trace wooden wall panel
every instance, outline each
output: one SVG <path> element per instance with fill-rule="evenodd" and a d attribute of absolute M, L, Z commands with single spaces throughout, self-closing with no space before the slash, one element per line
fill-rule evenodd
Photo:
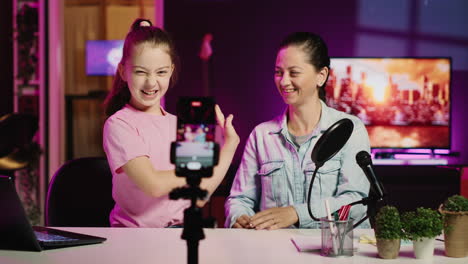
<path fill-rule="evenodd" d="M 86 40 L 106 40 L 124 39 L 133 21 L 139 17 L 145 17 L 155 21 L 155 1 L 151 0 L 136 1 L 116 0 L 97 1 L 93 0 L 66 0 L 65 5 L 65 38 L 66 84 L 64 88 L 68 106 L 66 115 L 70 117 L 67 126 L 67 159 L 90 156 L 103 156 L 102 143 L 102 127 L 105 117 L 102 105 L 103 100 L 102 96 L 94 97 L 90 94 L 97 93 L 105 93 L 111 89 L 113 76 L 87 76 L 85 70 Z"/>

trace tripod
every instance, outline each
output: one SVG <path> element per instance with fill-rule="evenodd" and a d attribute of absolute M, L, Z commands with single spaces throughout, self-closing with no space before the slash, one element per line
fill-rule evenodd
<path fill-rule="evenodd" d="M 202 226 L 203 226 L 203 221 L 201 208 L 196 205 L 197 200 L 205 198 L 208 192 L 199 188 L 202 176 L 195 172 L 186 175 L 187 185 L 189 186 L 177 188 L 171 191 L 169 195 L 171 200 L 183 199 L 187 199 L 191 200 L 191 206 L 184 210 L 184 228 L 181 238 L 187 241 L 188 264 L 198 264 L 198 249 L 199 241 L 205 238 Z"/>

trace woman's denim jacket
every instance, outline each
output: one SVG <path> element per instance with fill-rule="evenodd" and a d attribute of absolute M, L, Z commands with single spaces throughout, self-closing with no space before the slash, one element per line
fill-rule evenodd
<path fill-rule="evenodd" d="M 308 189 L 315 166 L 310 157 L 312 150 L 321 134 L 334 123 L 343 118 L 348 118 L 352 120 L 354 125 L 353 133 L 343 148 L 319 169 L 314 182 L 311 199 L 311 209 L 315 217 L 321 218 L 326 216 L 324 204 L 325 199 L 329 200 L 330 208 L 333 213 L 342 206 L 362 199 L 368 196 L 369 188 L 369 183 L 361 168 L 357 165 L 355 156 L 360 150 L 370 151 L 369 138 L 364 124 L 356 117 L 336 110 L 326 106 L 321 100 L 322 108 L 321 117 L 316 129 L 312 132 L 312 137 L 298 149 L 290 139 L 287 129 L 287 111 L 282 115 L 270 121 L 258 125 L 251 133 L 246 144 L 241 163 L 234 180 L 230 194 L 225 203 L 226 220 L 225 227 L 232 227 L 238 217 L 245 215 L 252 216 L 257 212 L 270 208 L 277 207 L 293 206 L 296 210 L 299 220 L 295 226 L 301 228 L 318 228 L 319 226 L 309 215 L 306 202 Z M 366 215 L 366 207 L 362 205 L 354 205 L 351 210 L 350 215 L 356 222 Z M 367 221 L 360 227 L 368 227 Z"/>

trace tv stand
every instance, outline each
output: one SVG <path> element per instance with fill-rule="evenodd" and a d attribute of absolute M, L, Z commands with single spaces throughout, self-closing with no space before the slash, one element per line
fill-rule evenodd
<path fill-rule="evenodd" d="M 373 149 L 373 158 L 375 164 L 384 165 L 447 165 L 450 158 L 459 156 L 459 152 L 453 152 L 449 150 L 441 149 Z"/>
<path fill-rule="evenodd" d="M 409 155 L 423 155 L 440 156 L 444 156 L 457 157 L 461 154 L 458 152 L 445 149 L 416 149 L 418 148 L 412 149 L 379 149 L 375 148 L 377 149 L 372 149 L 372 153 L 375 159 L 376 158 L 393 158 L 395 154 L 396 155 L 402 154 Z"/>

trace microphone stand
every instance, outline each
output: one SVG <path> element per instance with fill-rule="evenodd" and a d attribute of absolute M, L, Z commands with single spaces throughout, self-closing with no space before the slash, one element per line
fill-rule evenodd
<path fill-rule="evenodd" d="M 196 205 L 196 200 L 205 198 L 208 192 L 199 188 L 199 185 L 201 181 L 201 175 L 198 173 L 191 173 L 186 176 L 188 187 L 184 187 L 176 188 L 170 192 L 169 196 L 171 200 L 176 200 L 180 198 L 191 200 L 191 206 L 184 210 L 184 228 L 181 238 L 187 241 L 188 264 L 198 264 L 198 251 L 199 241 L 205 238 L 203 230 L 203 221 L 201 208 Z"/>
<path fill-rule="evenodd" d="M 375 217 L 377 209 L 377 203 L 383 200 L 383 195 L 382 197 L 378 197 L 378 196 L 372 193 L 369 196 L 358 201 L 348 204 L 351 206 L 358 204 L 362 204 L 367 206 L 367 212 L 366 216 L 365 216 L 355 224 L 353 225 L 353 229 L 360 225 L 363 222 L 367 219 L 369 219 L 371 223 L 371 227 L 373 228 L 374 227 Z"/>

